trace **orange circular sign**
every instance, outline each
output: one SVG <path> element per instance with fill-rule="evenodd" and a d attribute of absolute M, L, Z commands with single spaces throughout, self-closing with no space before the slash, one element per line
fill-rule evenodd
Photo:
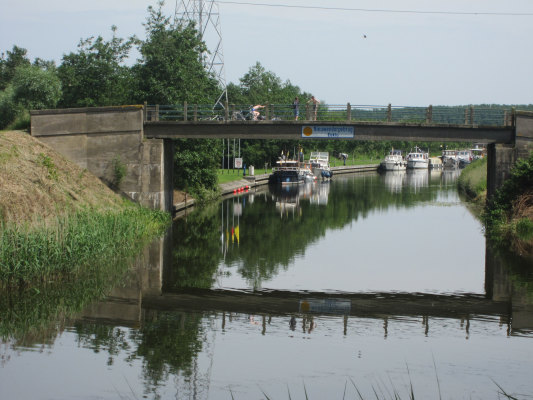
<path fill-rule="evenodd" d="M 313 131 L 312 127 L 308 126 L 305 126 L 303 130 L 303 134 L 306 136 L 310 136 L 312 135 Z"/>

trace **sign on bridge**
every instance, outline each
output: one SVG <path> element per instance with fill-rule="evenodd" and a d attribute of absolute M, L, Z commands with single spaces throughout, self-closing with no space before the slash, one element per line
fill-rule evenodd
<path fill-rule="evenodd" d="M 319 139 L 327 138 L 330 139 L 348 139 L 354 137 L 354 126 L 327 126 L 307 125 L 303 125 L 302 128 L 302 138 Z"/>

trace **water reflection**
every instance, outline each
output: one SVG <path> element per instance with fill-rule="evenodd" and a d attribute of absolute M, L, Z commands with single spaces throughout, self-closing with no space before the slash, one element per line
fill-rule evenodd
<path fill-rule="evenodd" d="M 438 206 L 427 199 L 454 198 L 445 174 L 427 174 L 427 186 L 418 185 L 415 197 L 405 173 L 400 190 L 390 191 L 388 174 L 333 181 L 287 193 L 266 190 L 249 193 L 197 211 L 176 222 L 166 236 L 148 246 L 104 302 L 98 302 L 75 314 L 73 319 L 60 317 L 50 324 L 46 337 L 13 330 L 12 317 L 23 309 L 42 312 L 41 303 L 52 305 L 46 314 L 63 315 L 63 304 L 46 300 L 59 294 L 42 293 L 17 307 L 14 296 L 0 296 L 1 351 L 0 398 L 173 398 L 188 399 L 249 398 L 262 396 L 258 385 L 272 398 L 287 398 L 288 387 L 292 398 L 306 398 L 299 390 L 303 379 L 310 396 L 328 398 L 342 390 L 348 378 L 355 379 L 365 399 L 373 397 L 373 386 L 384 376 L 399 391 L 412 379 L 417 398 L 433 398 L 438 388 L 428 383 L 435 379 L 435 363 L 445 398 L 465 397 L 496 398 L 497 388 L 492 386 L 491 378 L 512 393 L 530 393 L 533 388 L 528 376 L 531 366 L 530 341 L 533 337 L 533 277 L 528 262 L 483 246 L 484 258 L 478 256 L 461 263 L 459 244 L 453 243 L 458 267 L 444 263 L 435 270 L 430 269 L 442 258 L 450 259 L 444 239 L 424 241 L 423 234 L 412 243 L 386 239 L 379 221 L 397 222 L 401 213 L 442 224 L 443 220 L 464 221 L 466 210 Z M 434 280 L 444 280 L 438 273 L 443 269 L 452 279 L 438 292 L 418 283 L 430 284 L 406 262 L 414 251 L 432 246 L 423 268 L 430 270 Z M 289 218 L 281 217 L 276 203 L 290 199 L 298 203 L 299 211 Z M 463 284 L 471 270 L 481 290 L 465 292 Z M 379 261 L 384 252 L 403 262 L 386 269 Z M 400 268 L 410 283 L 415 282 L 414 290 L 398 290 L 402 276 L 394 274 Z M 366 290 L 384 277 L 393 284 L 385 290 Z M 346 246 L 351 251 L 349 259 L 336 257 Z M 365 247 L 370 242 L 382 243 L 367 255 Z M 318 283 L 305 276 L 322 272 Z M 475 253 L 475 244 L 469 239 L 467 248 Z M 279 278 L 280 289 L 272 283 Z M 346 396 L 358 399 L 357 392 Z M 38 320 L 27 318 L 28 325 Z"/>

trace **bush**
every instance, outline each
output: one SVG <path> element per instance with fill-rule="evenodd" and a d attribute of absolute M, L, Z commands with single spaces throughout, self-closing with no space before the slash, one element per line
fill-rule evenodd
<path fill-rule="evenodd" d="M 16 103 L 14 99 L 14 94 L 12 86 L 8 86 L 4 91 L 0 91 L 0 129 L 5 129 L 8 125 L 14 121 L 16 117 L 18 112 Z"/>

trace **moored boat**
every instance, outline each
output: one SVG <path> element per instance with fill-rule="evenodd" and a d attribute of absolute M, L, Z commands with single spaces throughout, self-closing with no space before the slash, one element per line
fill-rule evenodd
<path fill-rule="evenodd" d="M 407 162 L 407 169 L 428 169 L 429 163 L 429 156 L 427 152 L 423 152 L 419 147 L 415 146 L 414 150 L 411 151 L 406 158 Z"/>
<path fill-rule="evenodd" d="M 471 151 L 469 149 L 465 149 L 463 150 L 459 150 L 457 153 L 457 158 L 459 165 L 460 168 L 464 168 L 467 165 L 471 163 L 473 159 L 473 155 Z"/>
<path fill-rule="evenodd" d="M 407 164 L 402 154 L 402 150 L 392 149 L 391 150 L 388 155 L 385 156 L 385 158 L 381 164 L 383 169 L 387 171 L 392 171 L 405 170 Z"/>
<path fill-rule="evenodd" d="M 309 163 L 312 171 L 315 176 L 324 179 L 328 179 L 332 177 L 333 173 L 331 170 L 329 163 L 329 152 L 311 152 Z"/>
<path fill-rule="evenodd" d="M 442 159 L 443 168 L 448 169 L 454 169 L 458 168 L 457 151 L 458 150 L 450 150 L 446 149 L 442 151 L 441 159 Z"/>
<path fill-rule="evenodd" d="M 289 185 L 303 183 L 305 180 L 306 171 L 300 167 L 300 163 L 296 160 L 278 160 L 276 164 L 272 169 L 272 173 L 269 177 L 269 183 L 274 184 Z"/>

